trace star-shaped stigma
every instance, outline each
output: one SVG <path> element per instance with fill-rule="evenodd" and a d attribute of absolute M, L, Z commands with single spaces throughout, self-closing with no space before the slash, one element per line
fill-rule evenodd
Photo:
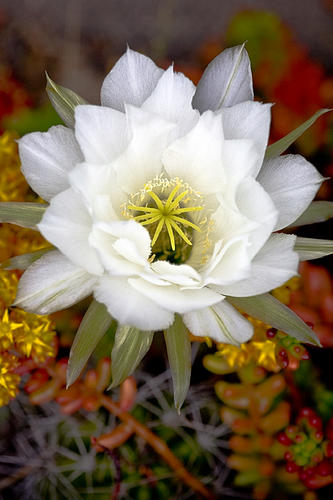
<path fill-rule="evenodd" d="M 187 189 L 177 196 L 176 195 L 181 187 L 181 184 L 177 184 L 174 188 L 165 202 L 160 199 L 157 194 L 150 190 L 147 193 L 155 203 L 157 207 L 129 205 L 128 209 L 144 213 L 141 215 L 134 216 L 134 219 L 144 226 L 157 223 L 156 229 L 152 241 L 152 247 L 153 247 L 165 225 L 170 241 L 172 250 L 175 251 L 175 239 L 174 232 L 175 230 L 188 245 L 192 245 L 192 243 L 185 233 L 179 226 L 179 223 L 186 227 L 190 227 L 195 230 L 200 232 L 200 227 L 182 216 L 181 218 L 180 215 L 191 212 L 202 210 L 203 206 L 181 207 L 180 203 L 189 192 Z"/>

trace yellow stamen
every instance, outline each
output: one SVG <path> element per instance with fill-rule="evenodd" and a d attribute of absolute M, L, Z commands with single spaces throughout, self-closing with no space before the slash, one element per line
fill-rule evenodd
<path fill-rule="evenodd" d="M 195 211 L 202 210 L 203 206 L 180 207 L 180 202 L 184 203 L 189 201 L 188 194 L 190 189 L 186 189 L 176 196 L 182 186 L 181 182 L 177 184 L 170 193 L 166 201 L 162 201 L 158 195 L 153 190 L 149 190 L 145 186 L 145 191 L 155 203 L 157 207 L 141 206 L 130 204 L 126 207 L 130 210 L 143 213 L 139 215 L 134 215 L 134 220 L 145 226 L 156 223 L 157 225 L 152 240 L 152 247 L 156 243 L 164 227 L 166 228 L 169 238 L 172 250 L 175 251 L 176 245 L 174 231 L 189 245 L 192 245 L 191 241 L 178 224 L 188 227 L 200 232 L 201 230 L 199 226 L 179 215 Z"/>
<path fill-rule="evenodd" d="M 163 218 L 161 218 L 157 226 L 154 236 L 152 240 L 152 245 L 153 247 L 156 242 L 164 225 L 165 219 Z"/>
<path fill-rule="evenodd" d="M 167 219 L 165 219 L 165 222 L 169 236 L 171 244 L 171 247 L 174 252 L 175 249 L 175 240 L 174 235 L 172 230 L 171 221 Z"/>
<path fill-rule="evenodd" d="M 169 221 L 172 226 L 177 232 L 184 240 L 187 244 L 192 245 L 191 241 L 189 240 L 185 234 L 179 227 L 173 219 L 172 219 Z"/>

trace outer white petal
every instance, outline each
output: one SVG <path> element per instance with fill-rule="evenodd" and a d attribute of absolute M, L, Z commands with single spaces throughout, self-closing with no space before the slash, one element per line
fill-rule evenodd
<path fill-rule="evenodd" d="M 127 130 L 127 126 L 125 114 L 113 109 L 105 107 L 88 105 L 80 105 L 75 108 L 75 135 L 83 153 L 86 161 L 96 164 L 102 163 L 109 163 L 123 151 L 128 141 Z"/>
<path fill-rule="evenodd" d="M 122 324 L 131 325 L 143 330 L 161 330 L 168 327 L 172 324 L 174 316 L 171 312 L 166 310 L 158 305 L 135 290 L 129 283 L 127 279 L 122 278 L 103 276 L 99 281 L 93 292 L 97 300 L 105 304 L 110 314 Z"/>
<path fill-rule="evenodd" d="M 269 160 L 264 163 L 257 179 L 271 197 L 279 212 L 279 217 L 274 230 L 283 228 L 295 221 L 306 209 L 314 197 L 321 183 L 324 179 L 315 168 L 300 155 L 285 155 L 280 157 Z"/>
<path fill-rule="evenodd" d="M 258 227 L 249 234 L 249 240 L 250 244 L 249 249 L 249 255 L 251 258 L 255 255 L 268 239 L 274 229 L 278 215 L 277 211 L 270 197 L 258 182 L 250 176 L 241 183 L 237 192 L 236 203 L 241 213 L 254 222 L 258 223 Z"/>
<path fill-rule="evenodd" d="M 214 111 L 226 106 L 232 106 L 241 102 L 253 99 L 253 90 L 251 70 L 249 57 L 243 45 L 227 49 L 217 56 L 207 67 L 198 85 L 193 101 L 193 107 L 198 109 L 201 113 L 209 109 Z"/>
<path fill-rule="evenodd" d="M 184 180 L 193 188 L 204 194 L 214 193 L 220 191 L 224 185 L 224 181 L 222 165 L 222 155 L 223 133 L 222 124 L 219 116 L 215 116 L 213 112 L 208 111 L 202 115 L 197 123 L 194 127 L 188 134 L 174 142 L 170 146 L 164 153 L 162 159 L 165 168 L 170 177 L 178 177 Z"/>
<path fill-rule="evenodd" d="M 255 169 L 255 175 L 259 172 L 264 156 L 268 140 L 271 120 L 271 104 L 264 104 L 252 101 L 247 101 L 228 108 L 226 107 L 222 108 L 222 116 L 224 135 L 226 139 L 249 139 L 254 142 L 257 152 L 257 159 Z"/>
<path fill-rule="evenodd" d="M 32 189 L 44 199 L 48 201 L 58 193 L 68 188 L 69 184 L 68 179 L 68 173 L 76 164 L 82 161 L 83 157 L 72 130 L 60 125 L 51 128 L 45 133 L 36 132 L 26 135 L 18 141 L 19 145 L 19 152 L 22 164 L 22 171 Z"/>
<path fill-rule="evenodd" d="M 88 240 L 92 224 L 90 216 L 77 193 L 72 189 L 68 189 L 52 199 L 50 205 L 45 212 L 41 221 L 38 225 L 39 230 L 46 239 L 53 244 L 75 264 L 81 267 L 92 274 L 101 274 L 103 269 L 97 255 L 96 251 L 89 245 Z"/>
<path fill-rule="evenodd" d="M 221 295 L 206 287 L 195 289 L 180 289 L 178 285 L 163 286 L 159 286 L 149 282 L 143 278 L 130 278 L 129 282 L 138 292 L 162 307 L 173 312 L 184 313 L 205 307 L 216 303 L 221 300 Z"/>
<path fill-rule="evenodd" d="M 295 235 L 275 234 L 271 237 L 255 257 L 252 262 L 251 277 L 233 284 L 219 287 L 219 290 L 226 295 L 238 297 L 244 297 L 257 295 L 265 293 L 281 285 L 297 274 L 297 270 L 299 259 L 297 253 L 293 250 L 296 239 Z"/>
<path fill-rule="evenodd" d="M 161 155 L 164 150 L 170 142 L 170 132 L 177 126 L 154 114 L 149 112 L 132 106 L 127 106 L 126 111 L 129 127 L 132 137 L 127 148 L 124 153 L 113 162 L 113 166 L 116 172 L 117 182 L 122 189 L 128 193 L 135 193 L 144 187 L 144 184 L 161 173 L 162 169 Z"/>
<path fill-rule="evenodd" d="M 226 301 L 223 300 L 214 306 L 197 311 L 191 312 L 182 316 L 185 324 L 192 334 L 203 337 L 209 336 L 216 341 L 236 345 L 247 341 L 253 336 L 253 327 L 243 316 Z"/>
<path fill-rule="evenodd" d="M 155 113 L 169 121 L 176 123 L 182 122 L 183 128 L 188 128 L 195 119 L 198 111 L 194 111 L 191 104 L 193 96 L 195 92 L 195 86 L 191 81 L 181 73 L 174 73 L 172 65 L 162 75 L 152 93 L 143 104 L 142 108 L 153 113 Z"/>
<path fill-rule="evenodd" d="M 115 275 L 129 276 L 143 272 L 143 268 L 147 266 L 150 253 L 150 237 L 148 231 L 142 226 L 134 221 L 115 221 L 117 222 L 95 224 L 89 238 L 89 242 L 92 247 L 96 249 L 104 266 L 110 274 Z"/>
<path fill-rule="evenodd" d="M 103 106 L 108 106 L 124 112 L 124 103 L 140 106 L 152 92 L 164 71 L 157 67 L 151 59 L 143 55 L 128 48 L 126 52 L 118 61 L 104 80 L 101 91 L 101 102 Z"/>
<path fill-rule="evenodd" d="M 14 305 L 38 314 L 48 314 L 68 307 L 91 294 L 96 281 L 96 276 L 89 275 L 87 272 L 72 264 L 67 258 L 57 251 L 51 251 L 32 264 L 24 273 L 19 282 L 18 291 Z"/>

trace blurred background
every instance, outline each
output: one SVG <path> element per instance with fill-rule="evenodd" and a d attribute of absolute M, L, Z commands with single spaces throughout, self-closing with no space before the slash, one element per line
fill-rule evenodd
<path fill-rule="evenodd" d="M 333 108 L 333 0 L 327 0 L 209 0 L 93 0 L 0 0 L 0 201 L 39 201 L 29 189 L 21 173 L 15 139 L 28 132 L 43 131 L 61 122 L 49 102 L 45 90 L 45 69 L 55 82 L 72 89 L 91 103 L 98 103 L 101 84 L 106 74 L 126 49 L 126 45 L 151 57 L 164 69 L 172 63 L 196 83 L 209 62 L 225 48 L 246 41 L 252 65 L 256 99 L 273 102 L 271 142 L 277 141 L 322 108 Z M 273 338 L 268 326 L 254 320 L 255 338 L 242 349 L 230 346 L 193 343 L 193 352 L 197 354 L 191 389 L 180 417 L 174 410 L 170 388 L 170 372 L 161 372 L 165 360 L 161 354 L 161 341 L 157 339 L 136 378 L 114 396 L 127 401 L 127 410 L 165 442 L 191 473 L 217 493 L 217 498 L 294 499 L 311 500 L 333 498 L 333 386 L 331 373 L 333 338 L 333 296 L 332 257 L 302 264 L 299 278 L 274 292 L 275 296 L 288 305 L 315 329 L 324 349 L 307 348 L 279 333 Z M 75 332 L 87 307 L 86 303 L 47 318 L 10 309 L 20 272 L 0 270 L 0 436 L 0 500 L 89 499 L 107 500 L 121 498 L 139 500 L 200 498 L 193 491 L 194 480 L 180 481 L 161 455 L 154 453 L 144 440 L 120 426 L 114 416 L 96 406 L 91 395 L 92 380 L 98 380 L 109 366 L 103 358 L 114 338 L 115 324 L 110 329 L 106 341 L 94 354 L 88 374 L 72 391 L 64 391 L 64 367 Z M 289 150 L 304 155 L 327 177 L 316 198 L 333 201 L 333 113 L 327 112 Z M 46 243 L 36 232 L 0 223 L 0 262 L 15 255 L 46 247 Z M 329 221 L 298 229 L 298 235 L 331 239 L 333 224 Z M 107 435 L 110 454 L 102 453 L 90 436 Z M 239 425 L 235 420 L 241 409 L 243 419 Z M 16 328 L 17 323 L 24 324 L 24 332 Z"/>

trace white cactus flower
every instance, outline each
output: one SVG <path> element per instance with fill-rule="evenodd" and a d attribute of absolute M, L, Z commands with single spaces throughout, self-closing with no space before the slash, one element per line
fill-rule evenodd
<path fill-rule="evenodd" d="M 38 227 L 43 236 L 58 249 L 43 256 L 26 271 L 20 282 L 16 305 L 39 314 L 46 314 L 68 306 L 92 293 L 119 323 L 145 330 L 161 330 L 170 327 L 177 312 L 194 335 L 208 336 L 219 342 L 238 343 L 248 340 L 252 334 L 252 325 L 227 301 L 226 297 L 247 297 L 266 293 L 297 274 L 298 256 L 294 250 L 295 236 L 273 232 L 290 224 L 302 214 L 313 198 L 323 179 L 314 167 L 300 156 L 287 155 L 264 161 L 270 126 L 270 105 L 253 101 L 252 81 L 248 56 L 242 46 L 225 51 L 208 66 L 197 88 L 182 73 L 175 73 L 171 66 L 164 72 L 147 57 L 128 49 L 104 80 L 101 93 L 102 106 L 78 105 L 75 110 L 75 130 L 59 125 L 44 133 L 30 133 L 19 141 L 22 170 L 31 187 L 49 204 Z"/>

